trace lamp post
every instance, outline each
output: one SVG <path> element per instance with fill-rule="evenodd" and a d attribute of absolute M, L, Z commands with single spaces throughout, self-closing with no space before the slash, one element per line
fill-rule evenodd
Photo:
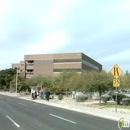
<path fill-rule="evenodd" d="M 16 94 L 17 92 L 17 87 L 18 75 L 18 68 L 17 66 L 16 73 Z"/>
<path fill-rule="evenodd" d="M 17 88 L 18 76 L 18 68 L 16 64 L 9 63 L 12 65 L 12 68 L 14 68 L 15 65 L 16 71 L 16 82 L 15 83 L 16 87 L 15 85 L 16 89 L 15 87 L 16 90 L 15 90 L 17 94 Z M 13 66 L 13 65 L 14 65 L 14 66 Z"/>

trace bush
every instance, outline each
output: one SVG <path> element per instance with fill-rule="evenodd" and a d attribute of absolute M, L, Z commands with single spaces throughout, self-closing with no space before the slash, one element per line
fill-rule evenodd
<path fill-rule="evenodd" d="M 122 104 L 125 106 L 130 106 L 130 98 L 123 98 L 122 100 Z"/>
<path fill-rule="evenodd" d="M 117 93 L 117 104 L 120 104 L 123 98 L 127 98 L 127 96 L 121 93 Z M 112 96 L 114 101 L 116 101 L 116 94 L 112 94 L 114 95 Z"/>
<path fill-rule="evenodd" d="M 108 101 L 112 98 L 111 97 L 110 95 L 103 95 L 102 94 L 101 99 L 104 103 L 108 103 L 106 102 Z"/>
<path fill-rule="evenodd" d="M 61 95 L 66 95 L 66 93 L 64 92 L 57 92 L 54 94 L 58 95 L 63 94 Z"/>
<path fill-rule="evenodd" d="M 62 100 L 63 99 L 63 95 L 59 94 L 58 97 L 59 100 Z"/>
<path fill-rule="evenodd" d="M 76 101 L 79 102 L 83 102 L 88 99 L 88 96 L 86 95 L 77 95 L 76 97 Z"/>

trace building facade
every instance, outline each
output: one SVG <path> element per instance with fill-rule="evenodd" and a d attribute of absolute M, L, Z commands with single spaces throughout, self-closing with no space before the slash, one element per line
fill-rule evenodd
<path fill-rule="evenodd" d="M 101 71 L 102 69 L 102 65 L 89 57 L 82 53 L 61 53 L 59 54 L 44 54 L 28 55 L 24 55 L 24 61 L 21 61 L 20 64 L 16 64 L 12 64 L 12 67 L 15 68 L 17 66 L 19 70 L 18 72 L 24 74 L 26 78 L 31 78 L 38 75 L 43 75 L 45 76 L 54 75 L 64 71 L 64 70 L 68 71 L 72 70 L 76 71 L 80 73 L 83 73 L 88 71 L 93 70 Z"/>

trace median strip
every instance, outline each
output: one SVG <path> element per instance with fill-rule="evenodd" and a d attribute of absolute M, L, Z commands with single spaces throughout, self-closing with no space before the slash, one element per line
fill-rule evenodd
<path fill-rule="evenodd" d="M 51 116 L 64 120 L 74 124 L 75 124 L 77 123 L 70 120 L 60 117 L 56 115 L 50 114 Z"/>
<path fill-rule="evenodd" d="M 7 115 L 5 116 L 18 127 L 20 127 L 16 122 Z"/>

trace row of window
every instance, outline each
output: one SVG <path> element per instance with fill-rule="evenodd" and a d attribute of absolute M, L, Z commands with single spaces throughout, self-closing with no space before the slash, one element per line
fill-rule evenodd
<path fill-rule="evenodd" d="M 69 63 L 74 62 L 79 62 L 86 65 L 87 66 L 88 66 L 94 69 L 99 70 L 99 67 L 96 66 L 89 62 L 82 59 L 57 59 L 59 60 L 54 60 L 53 63 L 60 63 L 71 62 Z M 85 72 L 87 72 L 87 70 L 78 68 L 77 69 L 73 68 L 74 69 L 54 69 L 53 72 L 63 72 L 64 70 L 69 71 Z M 33 66 L 34 65 L 34 61 L 27 61 L 26 64 L 27 62 L 27 66 Z M 33 72 L 33 70 L 31 69 L 27 70 L 26 73 L 27 73 L 30 74 L 28 73 L 32 74 Z"/>
<path fill-rule="evenodd" d="M 58 63 L 69 62 L 80 62 L 94 69 L 99 70 L 99 67 L 96 66 L 89 62 L 82 59 L 57 59 L 59 60 L 54 60 L 54 63 Z"/>
<path fill-rule="evenodd" d="M 60 72 L 69 71 L 82 72 L 87 72 L 87 70 L 78 68 L 76 69 L 77 68 L 73 69 L 53 69 L 53 72 Z"/>

